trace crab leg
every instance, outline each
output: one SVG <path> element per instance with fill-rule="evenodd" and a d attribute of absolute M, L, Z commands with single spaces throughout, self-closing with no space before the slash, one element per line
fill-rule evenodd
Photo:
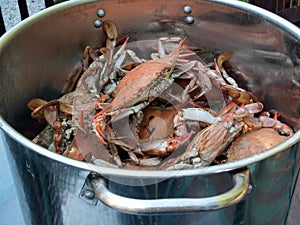
<path fill-rule="evenodd" d="M 199 121 L 211 124 L 214 123 L 221 121 L 221 119 L 220 117 L 216 117 L 214 116 L 206 110 L 205 110 L 201 108 L 188 108 L 186 109 L 182 109 L 178 116 L 179 116 L 181 120 L 192 120 Z"/>
<path fill-rule="evenodd" d="M 185 64 L 178 65 L 175 70 L 172 74 L 172 78 L 185 78 L 185 77 L 181 75 L 185 74 L 188 71 L 192 69 L 196 64 L 196 61 L 192 61 L 190 62 L 189 62 Z"/>
<path fill-rule="evenodd" d="M 228 75 L 226 71 L 223 66 L 223 63 L 230 60 L 233 54 L 233 52 L 231 51 L 226 51 L 219 55 L 217 61 L 215 61 L 216 70 L 220 72 L 223 76 L 226 81 L 231 85 L 236 88 L 238 85 L 234 79 Z"/>
<path fill-rule="evenodd" d="M 260 116 L 259 119 L 262 125 L 262 127 L 268 127 L 273 128 L 279 130 L 279 133 L 283 133 L 281 134 L 288 136 L 292 136 L 294 132 L 293 131 L 290 127 L 283 123 L 282 123 L 276 119 L 271 118 L 266 116 Z"/>
<path fill-rule="evenodd" d="M 158 52 L 159 58 L 162 58 L 166 56 L 165 48 L 164 47 L 162 43 L 162 41 L 171 42 L 177 42 L 181 40 L 181 38 L 179 37 L 161 37 L 163 38 L 159 38 L 158 41 Z"/>

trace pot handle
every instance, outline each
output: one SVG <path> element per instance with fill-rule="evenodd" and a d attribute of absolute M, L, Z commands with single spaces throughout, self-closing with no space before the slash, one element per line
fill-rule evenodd
<path fill-rule="evenodd" d="M 236 174 L 232 177 L 234 185 L 232 189 L 222 194 L 210 197 L 198 198 L 176 198 L 154 199 L 136 199 L 120 196 L 113 193 L 108 190 L 105 179 L 103 178 L 92 178 L 90 182 L 94 190 L 95 194 L 100 201 L 106 205 L 112 208 L 126 213 L 135 214 L 177 213 L 182 212 L 187 212 L 202 211 L 213 210 L 222 208 L 230 206 L 239 202 L 246 196 L 250 187 L 249 182 L 249 170 L 247 169 L 243 171 Z"/>

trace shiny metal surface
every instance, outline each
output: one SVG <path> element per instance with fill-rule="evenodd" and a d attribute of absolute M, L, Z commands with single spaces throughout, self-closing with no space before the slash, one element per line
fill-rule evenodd
<path fill-rule="evenodd" d="M 299 58 L 299 28 L 291 24 L 279 17 L 259 8 L 255 13 L 262 17 L 256 17 L 246 12 L 237 9 L 232 13 L 228 13 L 228 8 L 222 5 L 217 7 L 208 1 L 194 2 L 194 14 L 200 14 L 198 22 L 191 26 L 187 24 L 181 24 L 185 17 L 178 18 L 178 32 L 174 31 L 174 22 L 159 25 L 159 21 L 162 16 L 154 16 L 150 13 L 157 7 L 155 1 L 145 7 L 146 15 L 132 13 L 129 18 L 142 17 L 149 26 L 139 25 L 140 19 L 133 28 L 130 20 L 120 21 L 118 13 L 114 8 L 114 2 L 101 1 L 99 8 L 105 4 L 106 8 L 112 8 L 110 17 L 105 19 L 113 19 L 118 23 L 122 33 L 128 34 L 132 40 L 149 39 L 154 34 L 159 37 L 167 35 L 170 29 L 175 35 L 184 34 L 201 46 L 208 49 L 213 49 L 217 52 L 230 49 L 236 51 L 232 61 L 238 60 L 239 69 L 249 75 L 247 87 L 262 98 L 263 102 L 269 103 L 268 107 L 277 109 L 295 117 L 299 116 L 299 101 L 297 93 L 292 95 L 290 90 L 298 91 L 291 83 L 291 79 L 298 79 L 299 75 L 297 59 Z M 25 132 L 25 136 L 30 136 L 26 130 L 32 123 L 25 107 L 15 108 L 25 103 L 15 94 L 22 93 L 26 96 L 26 100 L 39 95 L 49 99 L 57 97 L 60 93 L 66 77 L 76 62 L 81 58 L 83 46 L 89 45 L 96 46 L 101 42 L 101 30 L 93 27 L 94 18 L 99 18 L 94 15 L 95 10 L 94 1 L 90 1 L 82 5 L 82 1 L 75 1 L 53 7 L 35 15 L 30 19 L 24 21 L 2 37 L 1 51 L 5 52 L 7 47 L 11 48 L 8 54 L 18 52 L 18 61 L 11 61 L 14 55 L 6 55 L 2 62 L 5 66 L 2 72 L 8 76 L 7 67 L 14 68 L 20 67 L 20 71 L 26 71 L 26 75 L 17 71 L 17 77 L 9 88 L 19 88 L 19 92 L 14 93 L 6 99 L 1 100 L 3 106 L 1 114 L 3 118 L 1 125 L 7 133 L 15 137 L 27 146 L 37 152 L 46 156 L 55 157 L 62 162 L 86 169 L 91 167 L 85 163 L 71 161 L 66 158 L 47 151 L 33 144 L 21 134 L 14 130 Z M 185 171 L 188 175 L 211 173 L 226 169 L 233 169 L 265 159 L 298 142 L 300 138 L 300 134 L 298 131 L 293 137 L 283 144 L 255 157 L 234 163 L 209 168 L 204 171 Z M 269 58 L 257 53 L 258 49 L 271 53 L 281 52 L 288 64 L 282 67 L 276 60 L 269 62 Z M 135 176 L 135 172 L 118 170 L 108 168 L 94 167 L 105 173 L 110 174 Z M 249 7 L 254 11 L 257 7 L 235 1 L 226 1 L 221 4 L 237 7 L 242 6 L 245 11 Z M 168 7 L 170 20 L 174 18 L 175 12 L 183 14 L 181 7 L 175 8 L 166 2 L 163 7 Z M 147 171 L 145 174 L 141 171 L 144 176 L 163 177 L 171 175 L 168 171 L 151 172 Z M 139 1 L 134 1 L 131 5 L 124 1 L 124 10 L 131 7 L 140 7 Z M 31 87 L 37 87 L 33 90 L 20 85 L 28 79 L 31 81 Z M 51 43 L 51 49 L 47 49 L 48 54 L 41 55 L 41 51 L 45 48 L 45 43 Z M 24 44 L 23 38 L 29 38 L 34 44 L 32 48 Z M 270 19 L 276 26 L 266 21 L 266 15 L 273 15 Z M 9 104 L 12 99 L 20 100 L 15 105 Z M 25 66 L 33 62 L 44 62 L 40 64 L 36 63 L 31 67 Z M 290 108 L 281 103 L 282 100 L 288 101 Z M 281 92 L 277 90 L 279 83 L 285 91 Z M 17 111 L 18 115 L 12 116 L 8 112 Z M 66 48 L 66 43 L 60 40 L 68 40 L 68 46 L 75 46 Z M 44 75 L 36 77 L 36 70 Z M 272 94 L 262 92 L 270 89 Z M 299 122 L 293 124 L 298 130 Z M 59 32 L 68 28 L 68 33 Z M 54 23 L 49 19 L 56 16 Z M 18 127 L 13 127 L 9 124 L 18 124 Z M 81 35 L 71 35 L 79 31 Z M 286 25 L 285 30 L 276 27 L 282 27 Z M 53 78 L 53 69 L 57 75 Z M 48 85 L 45 93 L 44 85 Z M 79 17 L 76 21 L 72 17 Z M 144 32 L 137 32 L 137 30 L 144 30 Z M 50 34 L 45 31 L 52 30 Z M 179 176 L 185 175 L 179 172 Z M 52 61 L 48 60 L 52 56 Z"/>
<path fill-rule="evenodd" d="M 299 87 L 295 85 L 300 81 L 299 61 L 300 55 L 300 36 L 299 29 L 286 21 L 268 12 L 238 1 L 206 1 L 196 0 L 187 2 L 180 0 L 168 1 L 154 0 L 150 1 L 132 0 L 119 1 L 106 0 L 102 1 L 72 1 L 52 7 L 24 21 L 14 28 L 0 39 L 0 114 L 0 125 L 5 134 L 3 137 L 12 172 L 14 176 L 26 224 L 184 224 L 271 224 L 284 224 L 287 216 L 299 170 L 300 156 L 298 143 L 300 139 L 299 131 L 291 138 L 266 152 L 241 161 L 196 170 L 174 171 L 133 171 L 92 165 L 63 157 L 34 144 L 30 140 L 38 131 L 40 124 L 33 123 L 25 105 L 28 100 L 37 96 L 47 99 L 51 99 L 59 96 L 68 74 L 76 63 L 82 56 L 83 49 L 86 45 L 101 46 L 104 41 L 101 30 L 94 27 L 94 21 L 99 19 L 97 13 L 99 9 L 104 9 L 106 13 L 103 19 L 110 19 L 116 22 L 121 34 L 129 35 L 131 41 L 155 39 L 162 36 L 172 35 L 187 36 L 191 45 L 197 45 L 214 53 L 232 49 L 235 53 L 232 62 L 242 74 L 247 74 L 247 81 L 243 85 L 257 95 L 269 109 L 276 108 L 285 115 L 285 119 L 296 131 L 300 128 L 299 118 L 300 100 Z M 252 191 L 241 201 L 228 207 L 204 212 L 196 212 L 161 215 L 132 215 L 109 208 L 96 199 L 90 201 L 80 195 L 82 189 L 90 172 L 97 172 L 107 179 L 108 190 L 116 194 L 126 197 L 144 199 L 171 198 L 202 198 L 221 194 L 233 188 L 232 176 L 240 169 L 247 167 L 250 172 Z M 186 15 L 182 8 L 188 4 L 192 9 L 193 24 L 185 23 Z"/>
<path fill-rule="evenodd" d="M 249 172 L 250 171 L 246 170 L 232 176 L 234 186 L 232 189 L 224 193 L 215 196 L 202 198 L 177 198 L 155 199 L 148 199 L 150 200 L 128 198 L 117 195 L 109 191 L 106 184 L 106 180 L 102 178 L 95 178 L 91 179 L 91 182 L 93 189 L 99 200 L 113 209 L 127 213 L 138 214 L 173 213 L 181 212 L 188 212 L 205 211 L 214 210 L 227 207 L 238 203 L 245 198 L 249 189 Z"/>

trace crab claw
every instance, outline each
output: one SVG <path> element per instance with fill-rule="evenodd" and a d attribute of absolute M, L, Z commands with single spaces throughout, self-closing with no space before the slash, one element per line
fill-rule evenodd
<path fill-rule="evenodd" d="M 44 110 L 44 117 L 48 124 L 52 127 L 56 126 L 55 125 L 56 120 L 57 122 L 58 116 L 58 110 L 56 106 L 55 105 L 51 105 L 47 107 Z"/>
<path fill-rule="evenodd" d="M 279 133 L 286 136 L 292 136 L 294 132 L 293 131 L 290 127 L 283 123 L 275 119 L 265 116 L 261 116 L 260 115 L 259 120 L 264 128 L 265 127 L 274 128 L 276 131 L 277 129 Z"/>

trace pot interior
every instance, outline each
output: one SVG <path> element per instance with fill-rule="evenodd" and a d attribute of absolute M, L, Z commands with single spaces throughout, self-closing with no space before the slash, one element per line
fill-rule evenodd
<path fill-rule="evenodd" d="M 112 0 L 99 1 L 71 2 L 52 7 L 24 21 L 2 37 L 0 48 L 0 93 L 1 115 L 8 124 L 27 138 L 31 139 L 44 127 L 44 123 L 33 120 L 26 105 L 29 100 L 37 97 L 50 100 L 60 96 L 68 76 L 74 65 L 82 59 L 82 54 L 85 46 L 100 47 L 104 45 L 105 37 L 101 28 L 94 26 L 95 22 L 106 20 L 113 20 L 117 25 L 120 38 L 129 36 L 129 43 L 138 45 L 142 41 L 154 41 L 161 37 L 175 36 L 187 37 L 187 45 L 196 46 L 206 52 L 201 58 L 206 62 L 212 62 L 217 55 L 225 51 L 234 51 L 233 57 L 230 62 L 234 71 L 234 78 L 239 81 L 242 87 L 256 95 L 264 104 L 266 109 L 276 109 L 281 113 L 283 121 L 287 123 L 296 131 L 300 128 L 299 118 L 300 114 L 300 68 L 299 64 L 300 52 L 300 36 L 297 28 L 276 16 L 239 2 L 193 0 L 189 1 L 176 0 L 172 1 L 160 0 L 143 1 L 133 0 L 118 1 Z M 97 14 L 98 10 L 105 10 L 105 16 L 100 18 Z M 186 4 L 192 9 L 190 13 L 183 11 Z"/>

